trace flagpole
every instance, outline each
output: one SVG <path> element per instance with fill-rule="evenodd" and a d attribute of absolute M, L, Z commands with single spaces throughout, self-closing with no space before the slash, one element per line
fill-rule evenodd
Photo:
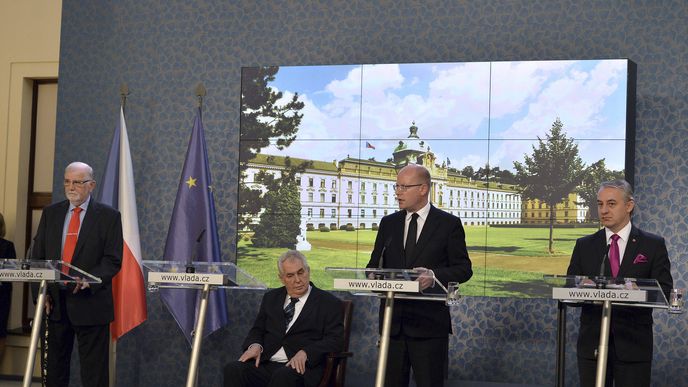
<path fill-rule="evenodd" d="M 112 334 L 110 330 L 110 342 L 109 365 L 109 387 L 116 387 L 116 368 L 117 346 L 117 341 L 112 339 Z M 122 111 L 124 112 L 129 91 L 128 85 L 125 83 L 120 84 L 120 98 Z"/>

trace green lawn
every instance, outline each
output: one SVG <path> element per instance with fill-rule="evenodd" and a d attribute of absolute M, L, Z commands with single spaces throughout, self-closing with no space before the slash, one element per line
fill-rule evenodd
<path fill-rule="evenodd" d="M 465 295 L 476 295 L 521 297 L 544 296 L 545 288 L 539 284 L 543 274 L 564 274 L 576 239 L 597 230 L 592 228 L 570 228 L 554 230 L 554 254 L 547 253 L 549 228 L 496 228 L 480 226 L 467 226 L 466 231 L 466 240 L 473 266 L 474 275 L 470 281 L 462 285 L 461 292 Z M 333 274 L 324 271 L 324 267 L 364 267 L 369 260 L 376 235 L 376 231 L 360 230 L 352 232 L 340 231 L 324 232 L 314 231 L 308 233 L 307 237 L 312 246 L 312 250 L 305 253 L 311 267 L 311 279 L 319 287 L 331 290 Z M 281 285 L 277 276 L 276 260 L 286 249 L 278 248 L 253 248 L 249 241 L 241 241 L 238 246 L 238 266 L 245 270 L 270 287 L 277 287 Z"/>

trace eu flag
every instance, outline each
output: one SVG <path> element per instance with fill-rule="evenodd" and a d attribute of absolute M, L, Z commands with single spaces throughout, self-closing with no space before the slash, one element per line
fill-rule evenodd
<path fill-rule="evenodd" d="M 186 262 L 193 256 L 198 261 L 221 262 L 221 253 L 217 227 L 212 185 L 200 108 L 199 106 L 195 119 L 177 193 L 164 251 L 164 260 Z M 182 330 L 189 343 L 192 344 L 192 333 L 200 305 L 200 290 L 180 289 L 160 289 L 161 297 Z M 228 323 L 228 315 L 224 291 L 211 291 L 209 299 L 204 332 L 205 337 Z"/>

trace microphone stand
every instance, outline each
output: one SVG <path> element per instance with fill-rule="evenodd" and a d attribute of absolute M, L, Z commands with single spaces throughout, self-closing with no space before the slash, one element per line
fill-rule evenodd
<path fill-rule="evenodd" d="M 605 275 L 606 263 L 609 259 L 608 255 L 609 255 L 610 244 L 606 245 L 605 253 L 603 257 L 601 262 L 598 276 L 595 279 L 596 289 L 602 289 L 606 288 L 606 280 Z"/>
<path fill-rule="evenodd" d="M 186 269 L 186 273 L 195 273 L 195 267 L 193 266 L 193 262 L 197 260 L 199 251 L 200 249 L 200 243 L 207 229 L 203 229 L 197 238 L 192 253 L 187 261 Z"/>

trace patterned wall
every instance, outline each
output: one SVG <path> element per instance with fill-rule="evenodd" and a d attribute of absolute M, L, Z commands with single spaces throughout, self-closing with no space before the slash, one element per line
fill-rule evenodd
<path fill-rule="evenodd" d="M 558 59 L 630 58 L 638 64 L 636 169 L 637 225 L 666 237 L 677 286 L 687 286 L 688 210 L 688 95 L 688 3 L 683 0 L 593 1 L 548 0 L 534 1 L 334 1 L 139 1 L 65 1 L 63 6 L 56 156 L 56 167 L 80 158 L 101 172 L 119 107 L 118 85 L 126 81 L 131 91 L 127 106 L 127 120 L 135 168 L 141 234 L 144 259 L 160 258 L 193 118 L 195 84 L 202 81 L 209 91 L 204 104 L 204 117 L 224 259 L 232 259 L 235 244 L 240 77 L 241 66 L 273 64 L 280 65 Z M 553 379 L 556 306 L 550 300 L 468 298 L 454 313 L 455 333 L 451 341 L 450 378 L 550 385 Z M 117 385 L 182 385 L 188 360 L 188 348 L 155 294 L 150 296 L 149 322 L 119 342 Z M 232 326 L 214 334 L 203 349 L 201 386 L 218 386 L 221 364 L 238 356 L 239 344 L 257 308 L 260 293 L 230 294 Z M 672 386 L 688 374 L 688 324 L 685 315 L 672 316 L 656 311 L 653 386 Z M 373 374 L 376 303 L 368 299 L 356 299 L 356 321 L 352 338 L 352 371 Z M 577 385 L 573 351 L 568 352 L 567 385 Z M 577 328 L 575 310 L 569 313 L 569 340 L 573 342 Z"/>

